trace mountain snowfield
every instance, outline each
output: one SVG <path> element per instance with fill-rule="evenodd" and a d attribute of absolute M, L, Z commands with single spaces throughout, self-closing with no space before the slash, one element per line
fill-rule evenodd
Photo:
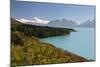
<path fill-rule="evenodd" d="M 44 24 L 48 24 L 50 22 L 47 20 L 45 20 L 35 17 L 34 16 L 32 20 L 25 19 L 23 18 L 19 19 L 15 19 L 23 23 L 28 23 L 26 24 L 30 23 L 28 24 L 32 23 L 31 24 L 37 23 Z"/>
<path fill-rule="evenodd" d="M 20 19 L 16 19 L 16 20 L 26 24 L 37 25 L 44 26 L 57 27 L 95 27 L 95 19 L 93 20 L 88 20 L 84 22 L 79 22 L 81 23 L 77 22 L 73 21 L 74 20 L 61 19 L 60 20 L 58 19 L 50 21 L 49 20 L 45 20 L 35 17 L 33 17 L 32 20 L 22 18 Z"/>

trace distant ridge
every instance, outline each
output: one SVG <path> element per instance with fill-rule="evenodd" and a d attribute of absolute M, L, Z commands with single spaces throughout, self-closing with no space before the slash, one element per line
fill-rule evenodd
<path fill-rule="evenodd" d="M 16 20 L 25 24 L 37 25 L 42 26 L 56 27 L 66 28 L 79 27 L 91 27 L 89 28 L 95 27 L 95 19 L 93 20 L 88 20 L 84 22 L 81 22 L 79 23 L 72 20 L 62 19 L 58 19 L 50 21 L 49 20 L 45 20 L 35 17 L 34 16 L 32 20 L 24 19 L 25 18 L 17 19 Z"/>

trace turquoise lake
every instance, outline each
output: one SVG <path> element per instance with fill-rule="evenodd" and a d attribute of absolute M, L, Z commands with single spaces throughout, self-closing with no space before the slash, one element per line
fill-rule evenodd
<path fill-rule="evenodd" d="M 95 29 L 93 28 L 76 28 L 74 29 L 78 32 L 71 32 L 71 34 L 69 35 L 63 36 L 59 36 L 46 38 L 40 39 L 41 41 L 49 43 L 54 45 L 55 46 L 64 50 L 67 50 L 73 53 L 86 58 L 90 60 L 91 58 L 91 60 L 95 60 Z"/>

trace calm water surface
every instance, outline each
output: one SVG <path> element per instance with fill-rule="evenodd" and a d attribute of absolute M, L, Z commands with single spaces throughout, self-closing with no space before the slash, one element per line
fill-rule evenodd
<path fill-rule="evenodd" d="M 95 60 L 95 36 L 94 32 L 95 32 L 94 28 L 76 28 L 74 29 L 78 31 L 76 32 L 71 32 L 71 34 L 70 35 L 62 36 L 53 37 L 45 38 L 41 39 L 41 41 L 46 42 L 52 44 L 57 47 L 62 49 L 67 50 L 71 52 L 86 58 L 89 59 Z"/>

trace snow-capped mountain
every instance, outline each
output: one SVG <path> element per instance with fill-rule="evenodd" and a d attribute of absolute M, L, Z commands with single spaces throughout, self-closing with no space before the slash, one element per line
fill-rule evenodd
<path fill-rule="evenodd" d="M 62 20 L 57 19 L 57 20 L 50 21 L 47 25 L 49 26 L 58 27 L 74 27 L 80 24 L 78 23 L 75 22 L 75 21 L 64 19 L 60 19 Z"/>
<path fill-rule="evenodd" d="M 34 16 L 32 20 L 25 19 L 23 18 L 19 19 L 15 19 L 23 23 L 28 24 L 34 24 L 32 25 L 37 24 L 48 24 L 50 22 L 47 20 L 45 20 L 35 17 Z"/>
<path fill-rule="evenodd" d="M 59 19 L 50 21 L 49 20 L 45 20 L 35 17 L 34 16 L 32 20 L 24 19 L 25 18 L 17 19 L 16 20 L 26 24 L 37 25 L 44 26 L 57 27 L 67 28 L 68 27 L 95 27 L 95 20 L 88 20 L 82 23 L 82 22 L 79 23 L 72 20 L 63 19 Z"/>
<path fill-rule="evenodd" d="M 56 19 L 58 20 L 50 21 L 47 25 L 47 26 L 58 27 L 65 27 L 63 28 L 72 27 L 95 27 L 95 20 L 88 20 L 82 23 L 82 22 L 79 23 L 74 21 L 65 19 L 60 19 L 62 20 Z"/>
<path fill-rule="evenodd" d="M 17 19 L 15 20 L 19 21 L 23 23 L 30 22 L 30 20 L 22 18 L 21 19 Z"/>

